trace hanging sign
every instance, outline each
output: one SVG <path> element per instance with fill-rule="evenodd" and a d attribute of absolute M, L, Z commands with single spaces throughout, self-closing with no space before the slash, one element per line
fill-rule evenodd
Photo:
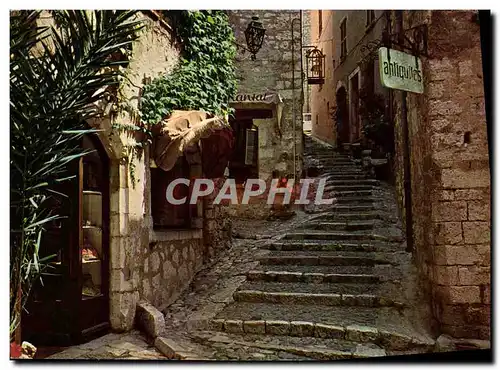
<path fill-rule="evenodd" d="M 406 53 L 384 47 L 381 47 L 378 52 L 379 56 L 379 63 L 381 82 L 383 86 L 392 89 L 407 91 L 421 94 L 424 90 L 422 64 L 420 58 Z"/>
<path fill-rule="evenodd" d="M 234 98 L 232 102 L 233 103 L 260 103 L 275 104 L 277 101 L 277 94 L 275 93 L 271 93 L 268 92 L 264 93 L 242 94 L 237 94 Z"/>

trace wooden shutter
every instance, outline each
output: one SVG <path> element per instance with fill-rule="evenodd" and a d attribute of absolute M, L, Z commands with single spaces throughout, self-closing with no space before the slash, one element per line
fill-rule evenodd
<path fill-rule="evenodd" d="M 245 161 L 245 165 L 252 165 L 256 164 L 257 150 L 257 130 L 255 129 L 247 129 L 246 132 L 246 140 Z"/>

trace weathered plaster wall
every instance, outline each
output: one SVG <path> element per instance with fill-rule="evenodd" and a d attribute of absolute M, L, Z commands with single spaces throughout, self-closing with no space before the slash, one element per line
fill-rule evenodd
<path fill-rule="evenodd" d="M 416 262 L 432 299 L 433 314 L 439 325 L 439 331 L 457 337 L 490 339 L 490 183 L 488 147 L 486 128 L 479 28 L 472 11 L 405 12 L 405 27 L 426 22 L 429 26 L 429 59 L 423 60 L 425 91 L 423 95 L 408 94 L 408 122 L 410 134 L 413 224 Z M 402 181 L 403 171 L 398 171 L 400 201 L 404 204 Z M 396 114 L 396 138 L 401 137 L 400 115 L 399 110 Z M 397 145 L 396 163 L 402 168 L 402 147 Z M 401 97 L 398 92 L 395 96 L 396 110 L 400 108 Z M 470 143 L 465 143 L 466 132 L 470 137 Z"/>
<path fill-rule="evenodd" d="M 325 82 L 323 85 L 309 85 L 311 95 L 312 132 L 314 136 L 324 141 L 336 146 L 336 127 L 330 112 L 334 107 L 335 103 L 336 83 L 334 74 L 336 31 L 332 22 L 335 11 L 329 10 L 322 10 L 321 14 L 322 20 L 322 31 L 320 35 L 319 30 L 319 20 L 320 14 L 318 10 L 309 11 L 310 21 L 310 26 L 311 44 L 319 49 L 325 56 L 325 72 L 324 70 Z"/>
<path fill-rule="evenodd" d="M 363 58 L 368 54 L 362 48 L 369 42 L 380 39 L 385 25 L 385 19 L 383 15 L 384 10 L 374 10 L 376 21 L 373 26 L 366 28 L 366 10 L 340 10 L 336 11 L 322 10 L 322 31 L 319 35 L 319 12 L 315 10 L 310 10 L 311 43 L 319 48 L 325 56 L 325 85 L 311 85 L 312 132 L 314 136 L 335 146 L 337 134 L 335 121 L 328 112 L 337 105 L 336 94 L 340 87 L 344 86 L 348 94 L 347 101 L 349 105 L 349 91 L 350 87 L 349 80 L 350 75 L 355 72 Z M 340 24 L 346 18 L 347 54 L 346 58 L 341 60 L 341 41 Z M 378 70 L 378 60 L 376 60 L 374 68 L 375 92 L 385 97 L 388 91 L 381 86 Z M 363 86 L 363 70 L 359 70 L 360 85 Z"/>

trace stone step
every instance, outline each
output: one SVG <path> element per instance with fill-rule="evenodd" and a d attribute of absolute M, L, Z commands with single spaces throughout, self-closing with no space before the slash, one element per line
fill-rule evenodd
<path fill-rule="evenodd" d="M 332 189 L 331 191 L 336 198 L 342 197 L 349 198 L 361 198 L 366 197 L 370 200 L 372 200 L 371 195 L 372 197 L 372 191 L 371 189 L 367 190 L 344 190 Z M 327 189 L 325 186 L 325 191 L 327 191 Z"/>
<path fill-rule="evenodd" d="M 346 283 L 336 283 L 324 282 L 320 283 L 306 282 L 272 282 L 257 280 L 244 282 L 237 290 L 248 290 L 269 292 L 273 292 L 314 293 L 343 294 L 373 294 L 378 295 L 385 294 L 383 290 L 380 289 L 381 284 L 368 282 Z M 397 290 L 399 286 L 392 283 L 391 289 Z"/>
<path fill-rule="evenodd" d="M 373 240 L 393 242 L 402 242 L 403 238 L 396 236 L 391 236 L 381 235 L 370 233 L 339 232 L 331 232 L 311 230 L 312 231 L 303 231 L 291 233 L 287 233 L 284 237 L 284 239 L 304 240 L 311 239 L 334 240 Z"/>
<path fill-rule="evenodd" d="M 326 272 L 313 272 L 287 271 L 265 270 L 261 269 L 259 270 L 252 270 L 247 273 L 247 281 L 254 281 L 275 282 L 284 283 L 313 283 L 317 284 L 332 283 L 372 284 L 379 283 L 381 280 L 379 276 L 369 273 L 364 274 L 350 273 L 331 273 L 326 270 Z"/>
<path fill-rule="evenodd" d="M 368 204 L 364 203 L 366 204 L 357 204 L 359 205 L 351 204 L 333 204 L 327 208 L 323 206 L 322 212 L 329 212 L 327 211 L 343 213 L 350 212 L 358 212 L 371 211 L 375 210 L 375 207 L 372 202 L 372 204 Z"/>
<path fill-rule="evenodd" d="M 333 179 L 329 178 L 331 179 L 327 179 L 325 188 L 331 185 L 331 186 L 344 185 L 351 185 L 355 186 L 360 185 L 368 185 L 377 186 L 381 183 L 377 180 L 368 178 L 364 179 Z"/>
<path fill-rule="evenodd" d="M 319 220 L 314 220 L 304 224 L 304 228 L 309 229 L 320 230 L 343 231 L 349 231 L 368 230 L 373 229 L 374 225 L 375 225 L 374 221 L 361 221 L 339 222 L 322 222 Z"/>
<path fill-rule="evenodd" d="M 323 169 L 322 176 L 326 176 L 331 177 L 329 176 L 344 175 L 357 175 L 361 174 L 363 175 L 367 173 L 362 169 L 363 168 L 352 166 L 336 166 L 332 164 L 325 163 L 321 162 Z"/>
<path fill-rule="evenodd" d="M 341 293 L 343 294 L 331 293 L 292 292 L 285 291 L 273 292 L 257 290 L 237 290 L 233 295 L 233 299 L 237 302 L 260 303 L 267 303 L 301 305 L 347 306 L 378 307 L 394 307 L 403 308 L 405 304 L 386 297 L 381 297 L 377 295 L 371 294 Z"/>
<path fill-rule="evenodd" d="M 374 199 L 370 196 L 355 196 L 347 195 L 345 196 L 337 194 L 330 195 L 329 197 L 324 197 L 325 199 L 329 199 L 333 197 L 335 204 L 354 204 L 373 203 Z"/>
<path fill-rule="evenodd" d="M 369 184 L 368 185 L 360 184 L 358 185 L 331 185 L 325 186 L 325 191 L 354 191 L 367 190 L 371 191 L 374 190 L 374 186 Z"/>
<path fill-rule="evenodd" d="M 291 265 L 314 266 L 374 266 L 378 264 L 389 264 L 390 262 L 386 260 L 360 256 L 347 256 L 326 254 L 325 252 L 310 251 L 307 253 L 300 253 L 294 254 L 293 252 L 285 251 L 279 251 L 274 254 L 259 258 L 260 264 L 263 265 Z"/>
<path fill-rule="evenodd" d="M 283 240 L 262 245 L 261 249 L 292 251 L 327 251 L 350 252 L 390 252 L 403 250 L 400 243 L 376 242 L 369 240 L 338 240 L 334 241 L 330 240 L 309 240 L 299 241 L 291 239 L 293 240 Z"/>
<path fill-rule="evenodd" d="M 370 175 L 366 173 L 362 172 L 358 173 L 346 173 L 348 174 L 339 173 L 328 175 L 327 176 L 328 179 L 326 183 L 326 184 L 330 184 L 328 180 L 356 180 L 370 179 Z"/>
<path fill-rule="evenodd" d="M 418 347 L 422 347 L 430 350 L 434 345 L 432 338 L 415 330 L 411 322 L 400 313 L 400 309 L 392 307 L 339 306 L 259 303 L 239 302 L 234 302 L 221 311 L 209 324 L 212 330 L 223 331 L 235 333 L 254 333 L 270 335 L 283 335 L 304 337 L 332 338 L 349 340 L 364 343 L 371 342 L 388 349 L 403 350 Z"/>
<path fill-rule="evenodd" d="M 343 221 L 364 220 L 377 220 L 381 219 L 381 215 L 376 212 L 363 212 L 341 213 L 331 212 L 331 213 L 319 216 L 313 219 L 312 221 Z"/>
<path fill-rule="evenodd" d="M 380 347 L 372 343 L 361 343 L 350 341 L 343 339 L 295 336 L 265 335 L 265 322 L 264 327 L 254 324 L 245 326 L 247 332 L 241 333 L 234 333 L 204 330 L 199 330 L 189 333 L 195 342 L 205 345 L 216 345 L 224 347 L 237 343 L 245 348 L 244 353 L 246 357 L 238 358 L 240 360 L 249 360 L 253 361 L 267 358 L 262 352 L 271 352 L 286 353 L 292 356 L 299 356 L 303 359 L 328 361 L 335 360 L 358 358 L 368 358 L 386 356 L 386 351 Z M 214 328 L 222 329 L 217 321 L 212 324 Z"/>

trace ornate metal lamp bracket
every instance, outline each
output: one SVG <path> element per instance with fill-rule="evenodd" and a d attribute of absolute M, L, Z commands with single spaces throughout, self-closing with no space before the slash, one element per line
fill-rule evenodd
<path fill-rule="evenodd" d="M 427 24 L 423 24 L 404 30 L 403 31 L 404 37 L 401 43 L 397 34 L 384 35 L 383 39 L 384 41 L 384 46 L 390 47 L 392 45 L 396 45 L 402 49 L 410 52 L 416 56 L 424 56 L 428 57 L 428 29 Z"/>

